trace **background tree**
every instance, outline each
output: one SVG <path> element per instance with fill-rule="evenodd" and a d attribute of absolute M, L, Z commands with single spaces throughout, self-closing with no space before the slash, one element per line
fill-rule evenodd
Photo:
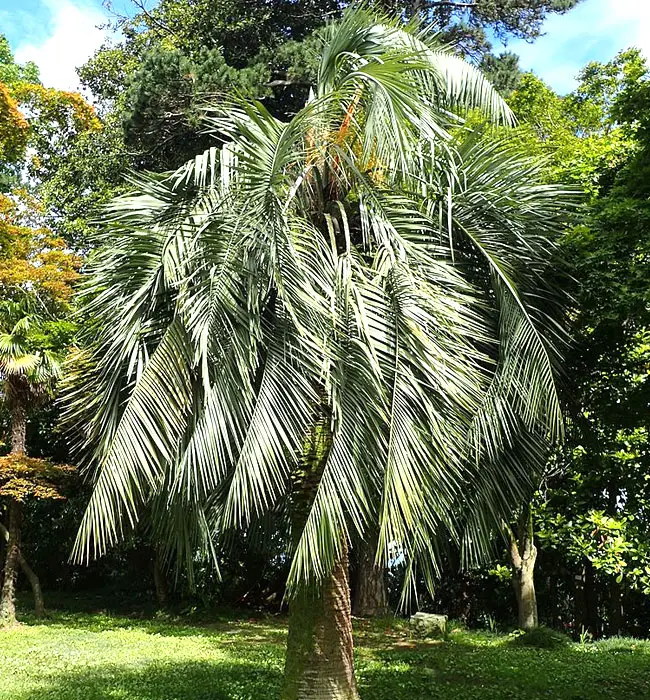
<path fill-rule="evenodd" d="M 551 13 L 564 13 L 576 6 L 581 0 L 384 0 L 380 0 L 387 9 L 405 12 L 409 16 L 420 14 L 428 21 L 432 21 L 442 28 L 447 41 L 460 47 L 464 54 L 478 60 L 492 49 L 488 36 L 493 35 L 503 41 L 513 37 L 533 40 L 540 36 L 544 19 Z"/>
<path fill-rule="evenodd" d="M 21 534 L 23 523 L 23 503 L 32 499 L 50 501 L 64 498 L 61 487 L 74 471 L 73 467 L 52 464 L 46 460 L 28 457 L 23 453 L 13 452 L 9 455 L 0 458 L 0 498 L 7 503 L 8 525 L 0 524 L 0 534 L 6 542 L 6 553 L 3 571 L 3 582 L 0 594 L 0 625 L 13 625 L 16 621 L 15 596 L 15 581 L 18 568 L 22 569 L 30 584 L 34 597 L 36 617 L 41 617 L 45 611 L 45 604 L 39 578 L 27 562 L 21 549 Z"/>
<path fill-rule="evenodd" d="M 25 458 L 28 416 L 51 397 L 60 374 L 60 356 L 74 330 L 72 324 L 58 319 L 67 310 L 78 261 L 69 251 L 63 241 L 54 237 L 50 231 L 38 225 L 38 203 L 24 191 L 12 197 L 0 194 L 0 376 L 3 407 L 10 419 L 10 455 L 0 469 L 0 480 L 4 481 L 0 493 L 6 502 L 7 518 L 7 542 L 2 593 L 0 597 L 0 617 L 5 625 L 15 622 L 15 578 L 19 563 L 25 569 L 34 589 L 39 611 L 42 605 L 37 577 L 26 564 L 20 550 L 20 535 L 22 523 L 22 502 L 28 496 L 50 499 L 58 495 L 53 486 L 50 491 L 45 483 L 53 470 L 47 462 Z"/>

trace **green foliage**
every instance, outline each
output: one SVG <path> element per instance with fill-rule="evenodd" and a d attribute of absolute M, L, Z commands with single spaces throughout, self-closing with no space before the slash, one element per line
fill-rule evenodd
<path fill-rule="evenodd" d="M 524 647 L 529 647 L 546 650 L 554 650 L 566 647 L 571 643 L 570 639 L 565 635 L 557 631 L 543 626 L 538 627 L 527 631 L 518 630 L 510 635 L 513 646 Z"/>
<path fill-rule="evenodd" d="M 520 122 L 515 137 L 524 149 L 549 159 L 548 181 L 561 181 L 578 185 L 592 198 L 600 193 L 606 174 L 615 172 L 625 161 L 633 149 L 633 145 L 626 130 L 617 126 L 601 106 L 606 99 L 604 92 L 590 92 L 583 83 L 574 94 L 561 98 L 533 74 L 526 74 L 520 80 L 516 89 L 507 100 Z M 632 60 L 636 61 L 639 53 L 635 53 Z"/>
<path fill-rule="evenodd" d="M 650 338 L 649 213 L 645 178 L 649 133 L 644 130 L 648 67 L 638 50 L 622 51 L 610 63 L 591 63 L 581 72 L 577 91 L 561 98 L 534 76 L 526 75 L 508 101 L 522 122 L 516 133 L 528 149 L 548 155 L 550 178 L 560 177 L 580 185 L 590 197 L 580 224 L 564 238 L 563 247 L 577 281 L 573 345 L 568 357 L 570 379 L 567 393 L 568 443 L 559 460 L 560 468 L 543 492 L 537 513 L 542 548 L 579 574 L 586 565 L 602 586 L 617 582 L 623 590 L 649 593 L 647 561 L 650 539 L 650 468 L 646 414 L 650 396 Z"/>
<path fill-rule="evenodd" d="M 549 14 L 566 12 L 578 4 L 581 0 L 484 0 L 468 3 L 461 0 L 452 0 L 448 2 L 439 2 L 435 0 L 382 0 L 383 5 L 406 10 L 409 15 L 417 11 L 422 12 L 427 18 L 432 20 L 445 31 L 447 40 L 459 45 L 464 52 L 475 57 L 483 56 L 492 48 L 487 35 L 491 34 L 503 40 L 513 36 L 533 40 L 540 35 L 543 21 Z"/>
<path fill-rule="evenodd" d="M 227 65 L 221 48 L 203 49 L 191 60 L 178 49 L 154 47 L 143 56 L 139 67 L 129 79 L 124 97 L 124 114 L 125 144 L 139 154 L 138 167 L 168 169 L 177 167 L 195 154 L 204 150 L 213 143 L 214 137 L 205 133 L 202 122 L 206 102 L 225 99 L 232 93 L 249 98 L 262 98 L 271 93 L 265 86 L 270 80 L 270 72 L 267 66 L 259 64 L 252 68 L 236 69 Z"/>
<path fill-rule="evenodd" d="M 519 56 L 510 52 L 506 52 L 496 56 L 490 54 L 486 55 L 482 60 L 480 64 L 481 69 L 496 89 L 505 97 L 509 97 L 512 93 L 519 85 L 524 75 L 523 71 L 519 68 Z"/>
<path fill-rule="evenodd" d="M 279 698 L 283 669 L 283 644 L 287 630 L 282 619 L 241 619 L 230 614 L 218 616 L 209 623 L 193 624 L 187 620 L 170 618 L 117 617 L 107 613 L 82 614 L 56 611 L 45 624 L 27 624 L 3 634 L 3 672 L 0 676 L 1 700 L 98 700 L 116 695 L 135 700 L 256 700 Z M 397 620 L 391 626 L 360 624 L 356 631 L 359 688 L 362 700 L 424 700 L 433 696 L 442 700 L 511 700 L 515 698 L 570 700 L 583 697 L 592 700 L 645 700 L 650 679 L 650 642 L 618 638 L 584 646 L 573 644 L 549 650 L 511 646 L 507 637 L 455 631 L 448 642 L 412 643 L 404 626 Z"/>
<path fill-rule="evenodd" d="M 38 67 L 33 62 L 29 62 L 23 65 L 17 64 L 7 38 L 0 33 L 0 83 L 11 85 L 22 82 L 27 83 L 36 84 L 40 83 Z"/>
<path fill-rule="evenodd" d="M 58 162 L 56 169 L 39 190 L 43 201 L 44 219 L 51 229 L 56 232 L 69 247 L 81 254 L 87 253 L 92 221 L 99 213 L 101 206 L 115 196 L 127 190 L 124 174 L 133 166 L 133 158 L 124 142 L 123 130 L 119 119 L 113 114 L 103 120 L 101 129 L 85 131 L 79 135 L 69 150 L 66 158 Z"/>

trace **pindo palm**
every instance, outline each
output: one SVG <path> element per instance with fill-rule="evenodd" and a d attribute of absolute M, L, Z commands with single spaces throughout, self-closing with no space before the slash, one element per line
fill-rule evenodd
<path fill-rule="evenodd" d="M 70 418 L 85 425 L 83 444 L 91 449 L 96 484 L 78 535 L 76 554 L 81 560 L 102 553 L 145 513 L 171 547 L 189 555 L 202 536 L 209 547 L 218 535 L 257 523 L 271 511 L 287 512 L 291 530 L 290 617 L 284 698 L 356 698 L 346 563 L 350 544 L 378 531 L 378 562 L 397 548 L 410 573 L 433 574 L 439 537 L 460 538 L 468 504 L 480 510 L 467 543 L 479 548 L 482 525 L 498 520 L 517 496 L 522 462 L 513 453 L 537 459 L 536 441 L 515 439 L 522 430 L 551 437 L 560 433 L 561 419 L 554 381 L 556 326 L 546 276 L 570 198 L 561 188 L 540 184 L 539 167 L 493 137 L 472 136 L 459 115 L 476 108 L 496 124 L 512 120 L 507 106 L 478 71 L 445 49 L 426 30 L 356 8 L 325 30 L 316 84 L 305 107 L 288 122 L 278 121 L 259 103 L 233 100 L 211 107 L 205 116 L 220 143 L 172 174 L 133 176 L 133 192 L 110 203 L 99 238 L 105 245 L 89 267 L 87 312 L 97 319 L 98 330 L 87 362 L 91 373 L 71 396 Z"/>

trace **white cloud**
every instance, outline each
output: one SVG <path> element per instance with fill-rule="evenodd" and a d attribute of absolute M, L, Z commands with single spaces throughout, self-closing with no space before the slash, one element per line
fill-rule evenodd
<path fill-rule="evenodd" d="M 521 41 L 510 42 L 507 49 L 520 55 L 522 67 L 527 70 L 533 70 L 560 92 L 567 92 L 574 88 L 576 75 L 588 62 L 593 60 L 606 61 L 612 58 L 621 50 L 634 46 L 640 48 L 650 59 L 650 0 L 584 0 L 566 15 L 551 15 L 543 25 L 544 36 L 532 44 Z"/>
<path fill-rule="evenodd" d="M 45 86 L 68 90 L 79 90 L 79 83 L 75 68 L 83 64 L 105 40 L 105 31 L 97 27 L 106 22 L 106 17 L 99 7 L 88 4 L 82 0 L 42 0 L 44 4 L 51 14 L 51 19 L 47 36 L 41 43 L 28 43 L 20 45 L 16 48 L 15 54 L 17 62 L 33 61 L 39 66 L 42 81 Z"/>

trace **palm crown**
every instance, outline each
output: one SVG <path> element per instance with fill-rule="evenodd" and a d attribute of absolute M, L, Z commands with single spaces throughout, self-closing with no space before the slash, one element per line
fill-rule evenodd
<path fill-rule="evenodd" d="M 561 188 L 540 184 L 539 166 L 511 149 L 493 130 L 487 138 L 470 132 L 457 114 L 476 107 L 494 122 L 510 123 L 509 109 L 478 71 L 438 45 L 435 36 L 420 28 L 355 10 L 325 31 L 317 83 L 306 106 L 288 122 L 277 121 L 261 104 L 231 99 L 205 111 L 219 143 L 172 174 L 133 176 L 133 192 L 111 202 L 98 238 L 105 245 L 92 261 L 86 286 L 87 310 L 97 319 L 88 363 L 91 379 L 71 393 L 69 420 L 85 426 L 80 445 L 91 448 L 96 484 L 75 546 L 79 558 L 102 552 L 120 536 L 122 523 L 134 524 L 145 508 L 172 545 L 188 554 L 202 535 L 208 544 L 215 533 L 246 526 L 285 504 L 293 514 L 291 587 L 327 577 L 351 538 L 377 528 L 381 560 L 397 545 L 407 561 L 429 563 L 441 534 L 459 538 L 471 503 L 469 546 L 478 547 L 483 528 L 508 508 L 529 461 L 540 458 L 537 437 L 557 436 L 562 426 L 553 375 L 559 332 L 547 273 L 555 255 L 553 238 L 564 222 L 571 195 Z"/>
<path fill-rule="evenodd" d="M 18 401 L 26 406 L 37 404 L 52 396 L 55 385 L 61 374 L 61 363 L 55 352 L 40 346 L 38 335 L 42 319 L 24 304 L 19 301 L 4 300 L 0 305 L 0 378 L 4 383 L 3 391 L 7 399 L 14 403 Z"/>

